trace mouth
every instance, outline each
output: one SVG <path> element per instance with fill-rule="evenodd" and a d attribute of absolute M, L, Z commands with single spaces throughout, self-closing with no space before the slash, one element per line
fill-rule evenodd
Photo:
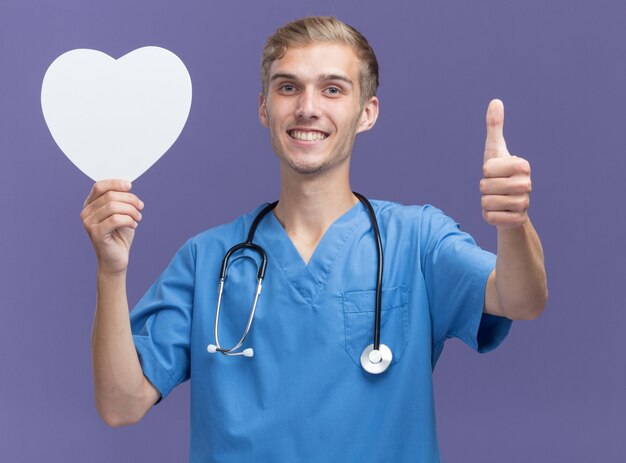
<path fill-rule="evenodd" d="M 287 131 L 288 135 L 293 139 L 300 141 L 321 141 L 326 139 L 330 134 L 321 131 L 313 130 L 292 129 Z"/>

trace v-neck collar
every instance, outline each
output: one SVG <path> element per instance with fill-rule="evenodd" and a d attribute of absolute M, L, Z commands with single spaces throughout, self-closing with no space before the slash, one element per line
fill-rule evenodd
<path fill-rule="evenodd" d="M 325 286 L 335 260 L 341 253 L 356 227 L 363 218 L 367 216 L 367 212 L 361 202 L 358 202 L 331 224 L 322 237 L 314 251 L 307 266 L 285 230 L 272 211 L 260 224 L 255 239 L 259 241 L 265 250 L 268 258 L 280 268 L 284 277 L 297 292 L 310 304 L 314 303 L 317 297 Z"/>

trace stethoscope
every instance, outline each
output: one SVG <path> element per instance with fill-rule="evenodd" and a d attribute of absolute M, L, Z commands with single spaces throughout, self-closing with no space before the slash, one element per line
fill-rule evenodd
<path fill-rule="evenodd" d="M 253 357 L 255 351 L 249 347 L 240 351 L 250 330 L 259 298 L 262 288 L 262 283 L 267 265 L 267 256 L 262 247 L 252 242 L 257 227 L 263 217 L 275 208 L 279 201 L 277 201 L 266 206 L 254 219 L 245 242 L 237 244 L 227 251 L 223 259 L 220 273 L 214 329 L 215 344 L 209 344 L 207 348 L 209 353 L 220 352 L 225 355 L 232 356 L 238 356 Z M 224 348 L 220 345 L 218 333 L 219 318 L 224 284 L 227 277 L 227 268 L 231 255 L 242 249 L 250 249 L 259 255 L 261 262 L 257 274 L 257 285 L 251 311 L 243 334 L 238 342 L 230 348 Z M 374 342 L 366 347 L 361 354 L 360 361 L 363 368 L 366 372 L 373 374 L 380 374 L 387 370 L 392 361 L 392 353 L 388 346 L 380 343 L 381 310 L 383 268 L 383 250 L 377 220 L 372 206 L 366 198 L 355 191 L 354 194 L 368 210 L 377 246 L 378 266 L 377 274 L 374 329 Z"/>

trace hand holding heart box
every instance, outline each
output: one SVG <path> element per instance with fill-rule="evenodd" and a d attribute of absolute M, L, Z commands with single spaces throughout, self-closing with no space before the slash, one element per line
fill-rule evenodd
<path fill-rule="evenodd" d="M 110 178 L 117 178 L 133 181 L 155 163 L 173 144 L 181 133 L 190 111 L 192 96 L 191 78 L 183 62 L 173 53 L 163 48 L 150 46 L 135 50 L 116 60 L 98 50 L 82 49 L 72 50 L 58 57 L 48 68 L 42 83 L 41 101 L 44 118 L 55 141 L 67 157 L 83 172 L 95 181 Z"/>

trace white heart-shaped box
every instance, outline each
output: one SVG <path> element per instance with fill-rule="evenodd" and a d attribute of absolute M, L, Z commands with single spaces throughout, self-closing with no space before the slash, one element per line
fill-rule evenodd
<path fill-rule="evenodd" d="M 174 143 L 183 129 L 190 111 L 192 95 L 191 79 L 185 65 L 175 54 L 163 48 L 150 46 L 137 49 L 116 60 L 103 52 L 89 49 L 71 50 L 58 57 L 48 68 L 42 83 L 41 101 L 44 118 L 55 141 L 66 156 L 83 172 L 94 180 L 117 178 L 133 181 L 155 163 Z"/>

